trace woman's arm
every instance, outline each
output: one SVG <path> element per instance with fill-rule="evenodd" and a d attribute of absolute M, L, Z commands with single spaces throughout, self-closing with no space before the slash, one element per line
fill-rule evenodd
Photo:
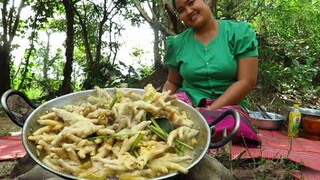
<path fill-rule="evenodd" d="M 215 100 L 213 104 L 211 104 L 208 108 L 212 109 L 216 109 L 221 107 L 227 105 L 239 104 L 243 98 L 248 95 L 251 90 L 256 86 L 257 77 L 258 73 L 258 57 L 250 57 L 239 60 L 238 61 L 238 66 L 237 81 L 230 86 L 220 97 Z"/>
<path fill-rule="evenodd" d="M 163 87 L 163 91 L 167 91 L 169 90 L 172 92 L 169 94 L 174 94 L 181 86 L 182 82 L 182 78 L 179 72 L 175 71 L 169 70 L 167 81 L 165 83 Z"/>

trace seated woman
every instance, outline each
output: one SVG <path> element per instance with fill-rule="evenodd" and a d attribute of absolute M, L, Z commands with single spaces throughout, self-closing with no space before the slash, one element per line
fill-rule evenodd
<path fill-rule="evenodd" d="M 169 68 L 168 78 L 163 87 L 164 92 L 169 90 L 179 98 L 200 110 L 204 109 L 217 112 L 216 114 L 220 114 L 224 111 L 231 108 L 239 112 L 241 120 L 240 129 L 234 141 L 242 140 L 243 138 L 249 142 L 257 144 L 259 140 L 257 133 L 250 123 L 248 113 L 244 110 L 246 107 L 246 96 L 256 86 L 258 67 L 258 43 L 253 29 L 246 22 L 235 22 L 228 20 L 216 20 L 214 17 L 206 0 L 173 0 L 174 7 L 183 23 L 188 27 L 184 32 L 175 36 L 168 36 L 166 43 L 166 50 L 164 60 L 165 65 Z M 216 131 L 214 137 L 221 136 L 224 129 L 230 131 L 233 127 L 233 119 L 227 118 L 216 125 Z M 205 116 L 208 122 L 212 121 L 218 116 Z"/>

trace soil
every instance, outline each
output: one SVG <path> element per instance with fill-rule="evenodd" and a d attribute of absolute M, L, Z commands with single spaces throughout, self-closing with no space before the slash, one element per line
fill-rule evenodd
<path fill-rule="evenodd" d="M 15 132 L 20 130 L 20 127 L 14 124 L 5 114 L 0 111 L 0 121 L 1 125 L 0 130 L 0 136 L 3 136 L 9 133 L 10 132 Z M 8 177 L 9 173 L 10 173 L 14 166 L 18 161 L 19 160 L 12 160 L 8 161 L 0 161 L 0 179 L 2 179 Z"/>
<path fill-rule="evenodd" d="M 238 160 L 234 161 L 230 161 L 227 151 L 220 151 L 216 154 L 210 154 L 215 157 L 225 166 L 232 172 L 236 180 L 261 179 L 291 179 L 289 172 L 285 170 L 285 164 L 283 161 L 275 160 L 269 160 L 261 159 L 255 160 L 251 159 L 243 161 Z M 290 101 L 285 101 L 280 98 L 277 94 L 263 94 L 262 96 L 263 91 L 259 89 L 255 89 L 250 95 L 252 102 L 259 102 L 259 104 L 270 109 L 270 111 L 275 112 L 282 114 L 286 112 L 285 108 Z M 149 83 L 153 84 L 153 86 L 160 91 L 167 77 L 167 69 L 163 68 L 158 70 L 150 76 L 134 84 L 132 87 L 142 88 Z M 21 129 L 16 125 L 0 110 L 0 121 L 1 125 L 0 130 L 0 136 L 4 135 L 9 132 L 17 131 Z M 19 161 L 17 160 L 13 160 L 11 161 L 0 161 L 0 179 L 7 178 L 15 164 Z M 269 103 L 272 102 L 272 105 Z"/>

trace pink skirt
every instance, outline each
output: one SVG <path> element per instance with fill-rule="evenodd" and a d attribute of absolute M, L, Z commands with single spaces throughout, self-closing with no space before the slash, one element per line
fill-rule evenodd
<path fill-rule="evenodd" d="M 257 132 L 257 129 L 251 124 L 250 120 L 251 118 L 248 113 L 238 106 L 234 105 L 228 105 L 222 107 L 218 109 L 212 110 L 214 115 L 210 115 L 210 116 L 203 114 L 204 118 L 206 119 L 209 124 L 213 121 L 226 110 L 231 109 L 235 110 L 239 113 L 240 117 L 240 127 L 238 131 L 233 139 L 233 143 L 247 143 L 245 144 L 251 147 L 260 145 L 261 142 Z M 233 130 L 234 126 L 234 121 L 233 117 L 229 116 L 227 116 L 221 121 L 215 125 L 215 131 L 212 138 L 212 141 L 216 141 L 222 138 L 223 137 L 223 133 L 226 129 L 228 134 L 229 133 Z M 180 100 L 194 107 L 191 102 L 186 93 L 184 92 L 179 92 L 175 94 Z M 204 111 L 208 111 L 207 106 L 211 105 L 214 101 L 210 99 L 205 99 L 205 102 L 204 107 L 198 107 L 199 112 Z"/>

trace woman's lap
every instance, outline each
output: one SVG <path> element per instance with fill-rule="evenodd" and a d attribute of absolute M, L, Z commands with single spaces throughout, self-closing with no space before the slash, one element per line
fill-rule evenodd
<path fill-rule="evenodd" d="M 248 113 L 238 106 L 234 105 L 230 105 L 217 109 L 213 110 L 209 110 L 215 113 L 211 113 L 217 115 L 210 115 L 210 116 L 203 114 L 204 117 L 207 121 L 209 123 L 213 121 L 221 114 L 225 111 L 229 109 L 231 109 L 235 110 L 239 113 L 240 119 L 240 127 L 238 131 L 233 140 L 233 142 L 240 142 L 238 141 L 244 142 L 241 140 L 245 140 L 246 144 L 249 145 L 259 145 L 260 141 L 259 137 L 258 137 L 256 129 L 253 127 L 250 121 L 250 117 Z M 232 131 L 234 127 L 234 121 L 232 116 L 227 116 L 221 121 L 215 125 L 215 130 L 214 134 L 212 138 L 214 139 L 218 139 L 222 137 L 224 131 L 227 130 L 228 133 Z M 187 93 L 181 92 L 179 92 L 175 94 L 180 100 L 192 106 L 193 106 L 190 100 L 186 94 Z M 204 99 L 206 100 L 202 101 L 204 107 L 198 107 L 200 114 L 202 110 L 208 111 L 206 107 L 213 103 L 213 100 L 208 99 Z"/>

